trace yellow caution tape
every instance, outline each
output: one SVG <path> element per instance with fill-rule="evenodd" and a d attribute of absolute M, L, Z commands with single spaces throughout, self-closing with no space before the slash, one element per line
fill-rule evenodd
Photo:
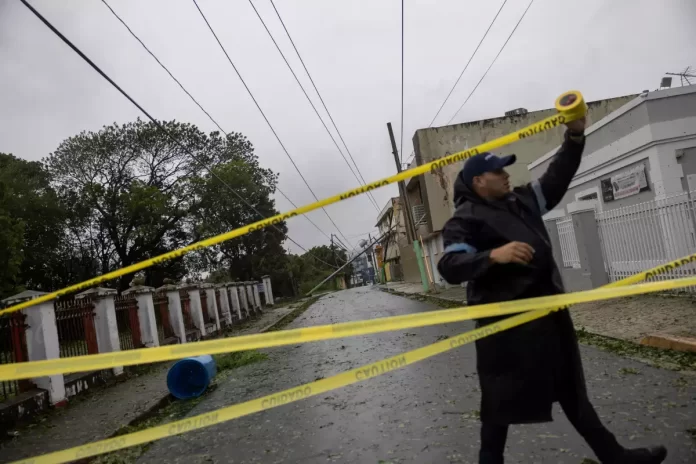
<path fill-rule="evenodd" d="M 13 464 L 54 464 L 63 463 L 98 455 L 204 428 L 251 414 L 294 402 L 382 375 L 436 355 L 542 317 L 562 308 L 558 307 L 526 312 L 480 328 L 466 332 L 451 338 L 366 365 L 320 380 L 262 397 L 177 421 L 172 422 L 141 431 L 19 461 Z M 605 287 L 621 287 L 666 271 L 668 266 L 675 267 L 693 261 L 696 255 L 661 266 L 611 284 Z"/>
<path fill-rule="evenodd" d="M 562 112 L 519 130 L 469 149 L 405 171 L 400 173 L 345 192 L 254 223 L 195 243 L 102 275 L 9 307 L 0 311 L 0 315 L 16 311 L 100 284 L 172 259 L 180 257 L 189 252 L 212 246 L 309 212 L 347 199 L 381 187 L 417 176 L 469 158 L 479 153 L 494 150 L 514 142 L 554 128 L 584 116 L 587 108 L 580 92 L 573 91 L 564 93 L 557 101 L 556 108 Z M 574 99 L 570 101 L 567 97 L 571 95 Z"/>
<path fill-rule="evenodd" d="M 326 378 L 245 402 L 188 418 L 172 422 L 145 430 L 19 461 L 14 464 L 53 464 L 69 462 L 173 436 L 200 429 L 258 412 L 294 402 L 379 376 L 482 338 L 542 317 L 558 309 L 548 309 L 528 312 L 459 335 L 445 340 Z"/>
<path fill-rule="evenodd" d="M 175 345 L 65 358 L 0 365 L 0 381 L 23 379 L 73 372 L 79 372 L 178 359 L 195 356 L 273 347 L 413 328 L 509 314 L 549 307 L 564 307 L 574 304 L 674 289 L 696 285 L 696 277 L 662 281 L 629 286 L 633 283 L 667 271 L 696 260 L 696 254 L 694 254 L 595 290 L 443 310 L 296 329 Z"/>

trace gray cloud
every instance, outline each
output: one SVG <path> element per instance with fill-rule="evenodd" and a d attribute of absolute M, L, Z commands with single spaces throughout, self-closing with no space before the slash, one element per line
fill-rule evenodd
<path fill-rule="evenodd" d="M 515 107 L 549 108 L 558 94 L 572 88 L 581 90 L 590 101 L 656 88 L 663 73 L 694 65 L 696 4 L 684 0 L 588 1 L 581 4 L 536 0 L 496 65 L 454 122 L 493 117 Z M 277 6 L 367 181 L 395 173 L 385 122 L 392 121 L 398 135 L 400 111 L 400 1 L 331 2 L 318 0 L 277 0 Z M 47 155 L 65 138 L 84 130 L 98 130 L 102 125 L 135 119 L 139 112 L 65 46 L 17 1 L 0 0 L 0 150 L 34 161 Z M 111 5 L 226 130 L 243 132 L 254 144 L 262 164 L 280 173 L 280 187 L 299 205 L 313 199 L 269 130 L 190 1 L 110 1 Z M 247 2 L 203 0 L 199 2 L 239 69 L 315 192 L 321 198 L 353 187 L 356 183 Z M 411 135 L 430 121 L 499 7 L 501 2 L 467 2 L 443 0 L 436 2 L 406 2 L 405 157 L 412 151 Z M 38 9 L 157 118 L 189 121 L 208 131 L 216 129 L 99 1 L 63 2 L 33 0 Z M 484 72 L 528 3 L 524 0 L 510 0 L 435 125 L 445 124 Z M 358 235 L 373 229 L 377 213 L 366 198 L 356 198 L 327 208 L 330 214 L 355 245 Z M 310 85 L 268 1 L 254 1 L 309 93 Z M 290 221 L 290 235 L 307 247 L 327 242 L 324 236 L 302 218 Z M 337 232 L 320 210 L 309 215 L 327 233 Z M 395 185 L 374 192 L 381 208 L 397 191 Z M 278 207 L 285 211 L 291 206 L 278 195 Z"/>

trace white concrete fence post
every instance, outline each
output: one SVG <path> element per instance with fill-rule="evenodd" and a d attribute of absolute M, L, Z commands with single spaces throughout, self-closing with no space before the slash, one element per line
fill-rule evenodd
<path fill-rule="evenodd" d="M 58 334 L 55 314 L 54 301 L 47 301 L 21 311 L 26 317 L 26 336 L 28 361 L 34 361 L 56 359 L 60 358 L 60 352 Z M 61 406 L 66 404 L 66 394 L 63 374 L 55 374 L 50 376 L 33 378 L 31 380 L 37 387 L 47 391 L 49 403 L 55 406 Z M 2 300 L 3 305 L 12 305 L 33 299 L 47 293 L 32 290 L 28 290 Z"/>
<path fill-rule="evenodd" d="M 266 306 L 274 306 L 274 301 L 272 289 L 271 279 L 269 275 L 262 276 L 262 280 L 264 287 L 264 297 Z"/>
<path fill-rule="evenodd" d="M 259 285 L 262 285 L 258 282 L 253 282 L 252 285 L 255 302 L 259 312 L 262 312 L 262 307 L 260 295 L 259 290 Z"/>
<path fill-rule="evenodd" d="M 156 347 L 160 346 L 154 306 L 153 295 L 156 290 L 152 287 L 141 285 L 136 285 L 123 292 L 123 295 L 133 295 L 137 302 L 138 308 L 137 312 L 140 324 L 141 340 L 145 347 Z"/>
<path fill-rule="evenodd" d="M 244 284 L 240 282 L 234 283 L 234 285 L 237 292 L 241 303 L 241 306 L 245 313 L 245 317 L 250 317 L 250 309 L 246 290 Z"/>
<path fill-rule="evenodd" d="M 92 298 L 94 302 L 95 312 L 94 322 L 99 353 L 117 352 L 121 351 L 115 307 L 114 297 L 118 292 L 114 289 L 100 287 L 96 287 L 80 293 L 75 296 L 76 299 L 88 298 Z M 113 368 L 114 375 L 119 375 L 123 373 L 123 367 L 118 366 Z"/>
<path fill-rule="evenodd" d="M 184 323 L 180 295 L 177 285 L 171 284 L 162 286 L 158 290 L 162 291 L 166 294 L 168 301 L 168 306 L 170 322 L 172 329 L 180 344 L 187 343 L 186 335 L 186 331 Z"/>
<path fill-rule="evenodd" d="M 245 281 L 244 286 L 249 307 L 251 312 L 256 312 L 256 306 L 254 298 L 253 290 L 251 282 Z"/>
<path fill-rule="evenodd" d="M 201 337 L 205 337 L 207 335 L 206 330 L 205 321 L 203 317 L 200 295 L 197 285 L 193 284 L 181 284 L 178 288 L 187 292 L 190 303 L 189 308 L 194 327 L 199 331 Z"/>
<path fill-rule="evenodd" d="M 208 283 L 204 283 L 199 286 L 206 293 L 207 307 L 208 314 L 215 324 L 215 331 L 221 331 L 221 326 L 220 315 L 215 296 L 215 285 Z"/>
<path fill-rule="evenodd" d="M 227 283 L 223 283 L 221 284 L 217 284 L 216 287 L 219 291 L 220 305 L 219 311 L 220 311 L 221 318 L 227 321 L 228 326 L 231 322 L 228 292 Z"/>
<path fill-rule="evenodd" d="M 236 314 L 240 322 L 243 318 L 239 296 L 237 289 L 237 287 L 234 283 L 230 283 L 227 289 L 230 299 L 232 306 L 230 314 L 230 319 L 232 315 L 231 313 L 232 311 Z"/>

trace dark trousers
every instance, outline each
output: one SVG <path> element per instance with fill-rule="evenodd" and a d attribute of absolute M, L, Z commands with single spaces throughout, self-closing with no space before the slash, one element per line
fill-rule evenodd
<path fill-rule="evenodd" d="M 588 398 L 564 397 L 559 401 L 569 421 L 586 441 L 597 457 L 603 463 L 612 463 L 623 450 L 612 433 L 603 425 Z M 508 425 L 493 424 L 483 422 L 481 432 L 481 446 L 479 464 L 503 464 L 503 457 L 508 430 Z"/>

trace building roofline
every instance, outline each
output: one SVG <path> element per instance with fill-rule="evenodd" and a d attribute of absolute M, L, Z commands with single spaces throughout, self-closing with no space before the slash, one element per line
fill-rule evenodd
<path fill-rule="evenodd" d="M 500 116 L 491 118 L 469 121 L 461 123 L 449 125 L 432 127 L 419 129 L 415 132 L 433 130 L 437 131 L 441 129 L 449 128 L 459 126 L 470 126 L 489 123 L 507 119 L 511 119 L 518 118 L 516 119 L 534 117 L 535 114 L 555 109 L 553 108 L 541 108 L 527 113 L 523 115 Z M 589 101 L 587 102 L 588 106 L 597 105 L 605 101 L 628 97 L 638 94 L 628 94 L 620 96 L 597 100 Z"/>
<path fill-rule="evenodd" d="M 586 136 L 596 131 L 612 122 L 643 103 L 647 101 L 673 97 L 687 94 L 696 93 L 696 85 L 691 85 L 644 93 L 641 94 L 621 107 L 590 126 L 585 132 Z M 528 172 L 540 165 L 554 156 L 558 149 L 559 145 L 541 157 L 527 165 Z"/>
<path fill-rule="evenodd" d="M 389 199 L 387 203 L 384 207 L 380 212 L 377 218 L 377 222 L 374 227 L 378 227 L 385 215 L 391 210 L 392 210 L 394 205 L 395 201 L 399 199 L 399 197 L 393 197 Z"/>

